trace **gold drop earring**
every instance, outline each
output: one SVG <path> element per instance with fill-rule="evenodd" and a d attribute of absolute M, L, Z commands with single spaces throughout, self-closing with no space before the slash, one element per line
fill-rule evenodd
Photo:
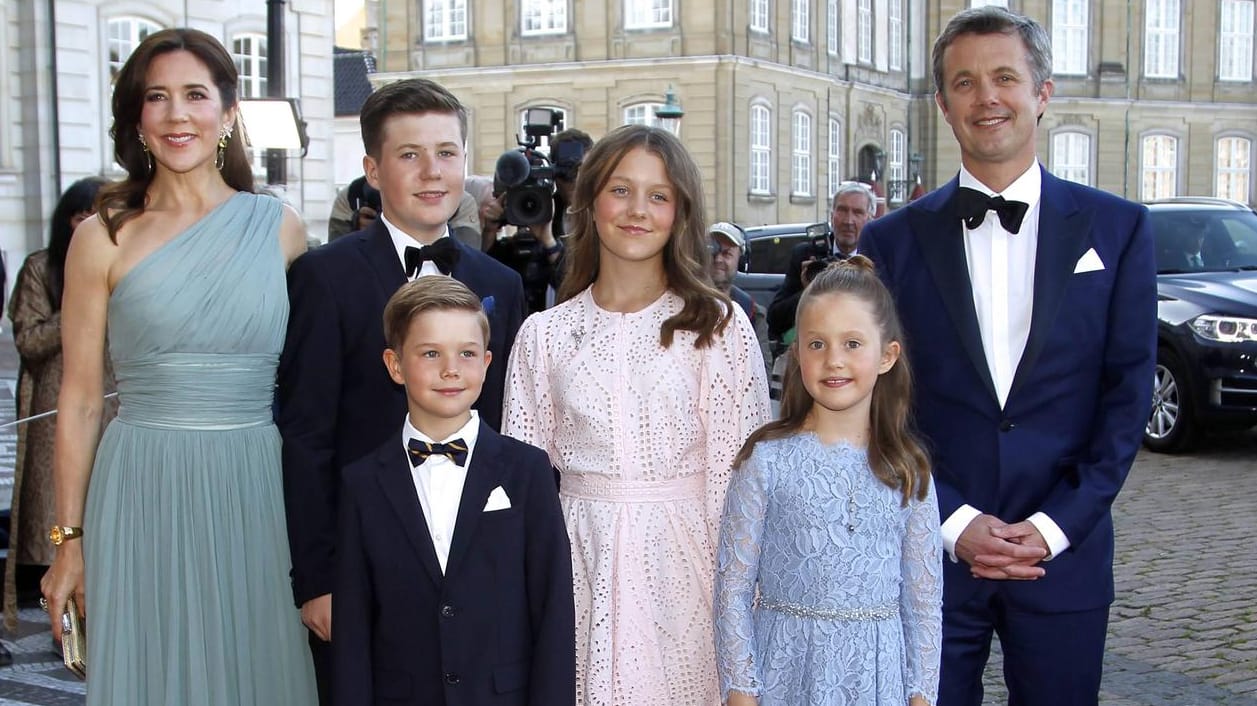
<path fill-rule="evenodd" d="M 220 172 L 225 166 L 226 149 L 228 141 L 232 134 L 231 128 L 227 126 L 223 126 L 220 131 L 215 165 Z"/>
<path fill-rule="evenodd" d="M 142 132 L 137 126 L 137 137 L 143 151 L 147 159 L 147 173 L 151 173 L 155 170 L 154 158 L 147 144 Z"/>

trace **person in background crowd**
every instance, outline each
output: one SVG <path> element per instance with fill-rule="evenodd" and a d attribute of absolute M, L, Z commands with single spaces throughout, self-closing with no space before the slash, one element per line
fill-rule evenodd
<path fill-rule="evenodd" d="M 152 33 L 137 46 L 117 76 L 112 96 L 114 159 L 127 170 L 126 180 L 101 188 L 97 215 L 80 224 L 67 254 L 62 315 L 64 370 L 57 417 L 55 457 L 56 523 L 49 533 L 57 553 L 42 586 L 55 639 L 70 599 L 87 619 L 87 706 L 309 706 L 316 697 L 314 676 L 297 613 L 289 601 L 289 553 L 284 541 L 279 439 L 271 415 L 277 361 L 288 311 L 284 285 L 285 267 L 305 249 L 306 232 L 298 215 L 273 197 L 253 193 L 252 169 L 236 124 L 237 72 L 231 56 L 215 38 L 195 29 L 168 29 Z M 106 331 L 119 391 L 119 413 L 101 436 Z"/>
<path fill-rule="evenodd" d="M 582 165 L 572 204 L 573 232 L 559 304 L 526 320 L 511 355 L 504 426 L 506 434 L 546 450 L 559 473 L 561 501 L 572 545 L 576 612 L 577 702 L 584 705 L 628 703 L 718 705 L 711 611 L 715 543 L 733 456 L 751 432 L 771 416 L 762 358 L 750 323 L 710 281 L 706 265 L 711 253 L 703 219 L 702 178 L 692 158 L 672 132 L 639 124 L 617 128 L 597 143 Z"/>
<path fill-rule="evenodd" d="M 62 380 L 61 306 L 63 297 L 66 257 L 75 228 L 95 212 L 94 200 L 105 179 L 90 176 L 74 183 L 63 193 L 51 216 L 49 247 L 29 254 L 18 273 L 9 307 L 15 346 L 20 358 L 16 418 L 20 420 L 55 410 Z M 55 524 L 53 476 L 53 450 L 56 422 L 53 416 L 18 424 L 8 555 L 5 565 L 4 616 L 5 628 L 11 635 L 17 628 L 18 595 L 29 586 L 35 586 L 54 556 L 54 546 L 47 541 L 48 528 Z M 114 378 L 106 356 L 104 390 L 112 392 Z M 112 400 L 105 403 L 102 422 L 107 424 L 117 410 Z"/>
<path fill-rule="evenodd" d="M 365 176 L 360 176 L 338 191 L 328 223 L 328 243 L 349 233 L 364 229 L 371 225 L 379 215 L 381 209 L 379 191 L 368 183 Z"/>
<path fill-rule="evenodd" d="M 780 341 L 794 325 L 795 311 L 802 291 L 823 262 L 846 259 L 858 251 L 858 241 L 863 228 L 876 211 L 876 197 L 869 187 L 859 182 L 844 182 L 839 186 L 832 199 L 830 219 L 831 233 L 827 245 L 818 253 L 811 242 L 800 243 L 793 248 L 783 283 L 770 304 L 767 315 L 768 336 L 773 340 Z"/>
<path fill-rule="evenodd" d="M 747 246 L 744 231 L 734 223 L 718 222 L 708 227 L 712 256 L 709 270 L 712 281 L 716 288 L 724 293 L 745 312 L 753 327 L 766 363 L 771 360 L 764 309 L 746 292 L 732 283 L 738 270 Z"/>
<path fill-rule="evenodd" d="M 933 455 L 944 548 L 943 655 L 938 706 L 977 706 L 983 702 L 982 682 L 993 634 L 999 634 L 1010 704 L 1084 706 L 1098 704 L 1109 607 L 1114 598 L 1112 506 L 1140 446 L 1151 402 L 1156 352 L 1157 304 L 1154 245 L 1146 207 L 1054 176 L 1037 161 L 1038 123 L 1053 93 L 1050 39 L 1038 22 L 998 7 L 984 5 L 953 16 L 934 44 L 932 58 L 937 104 L 960 146 L 961 166 L 957 179 L 866 226 L 860 246 L 895 296 L 920 375 L 914 401 L 915 421 Z"/>
<path fill-rule="evenodd" d="M 381 319 L 387 300 L 402 284 L 419 276 L 450 276 L 464 283 L 481 298 L 492 329 L 488 347 L 497 361 L 505 360 L 524 316 L 523 291 L 519 275 L 486 255 L 452 238 L 448 226 L 463 193 L 467 113 L 457 98 L 439 84 L 425 79 L 409 79 L 384 85 L 366 98 L 361 115 L 365 176 L 381 195 L 381 216 L 368 228 L 311 251 L 294 262 L 288 280 L 292 311 L 279 368 L 276 398 L 278 424 L 283 440 L 283 474 L 289 539 L 293 557 L 292 591 L 306 625 L 320 683 L 321 703 L 329 704 L 335 535 L 341 469 L 384 443 L 406 411 L 405 391 L 390 378 L 379 358 L 386 345 Z M 492 365 L 474 408 L 491 428 L 500 426 L 506 366 Z"/>

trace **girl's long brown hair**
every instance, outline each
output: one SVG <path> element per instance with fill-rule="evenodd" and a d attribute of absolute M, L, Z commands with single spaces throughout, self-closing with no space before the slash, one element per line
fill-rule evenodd
<path fill-rule="evenodd" d="M 600 247 L 594 216 L 594 202 L 625 154 L 638 147 L 660 157 L 673 186 L 676 212 L 672 233 L 662 253 L 667 287 L 684 301 L 683 309 L 661 325 L 660 344 L 669 348 L 676 330 L 695 331 L 698 335 L 695 346 L 701 348 L 711 345 L 716 334 L 723 331 L 733 315 L 731 300 L 711 284 L 708 266 L 711 257 L 705 230 L 702 182 L 697 165 L 679 140 L 669 131 L 642 125 L 627 125 L 614 130 L 598 141 L 585 157 L 578 172 L 570 213 L 574 222 L 573 232 L 568 239 L 564 274 L 558 297 L 561 302 L 578 295 L 598 278 Z"/>
<path fill-rule="evenodd" d="M 144 39 L 126 61 L 116 79 L 112 101 L 113 123 L 109 133 L 115 144 L 115 160 L 128 172 L 125 180 L 104 186 L 100 191 L 96 209 L 112 240 L 116 242 L 118 232 L 126 222 L 142 213 L 146 205 L 147 192 L 156 171 L 156 165 L 150 168 L 150 158 L 139 141 L 138 128 L 144 103 L 147 71 L 154 59 L 172 51 L 185 50 L 197 57 L 207 68 L 220 95 L 224 111 L 237 105 L 238 74 L 233 60 L 218 40 L 202 31 L 186 28 L 159 30 Z M 238 191 L 253 191 L 253 177 L 241 130 L 235 130 L 227 140 L 222 175 L 228 185 Z"/>
<path fill-rule="evenodd" d="M 889 487 L 901 491 L 903 505 L 913 497 L 924 501 L 928 489 L 930 468 L 928 455 L 911 427 L 910 410 L 912 391 L 911 372 L 907 352 L 902 349 L 903 332 L 891 295 L 875 273 L 872 261 L 862 255 L 856 255 L 819 273 L 803 292 L 796 309 L 796 322 L 800 320 L 806 307 L 814 305 L 821 296 L 832 294 L 847 294 L 871 305 L 884 345 L 900 341 L 901 351 L 895 366 L 878 378 L 872 393 L 870 416 L 870 436 L 867 453 L 870 466 L 875 476 Z M 752 433 L 735 458 L 734 467 L 739 466 L 749 458 L 756 444 L 762 441 L 792 436 L 803 429 L 815 403 L 804 384 L 796 356 L 798 340 L 790 346 L 783 382 L 783 394 L 779 419 L 765 425 Z"/>

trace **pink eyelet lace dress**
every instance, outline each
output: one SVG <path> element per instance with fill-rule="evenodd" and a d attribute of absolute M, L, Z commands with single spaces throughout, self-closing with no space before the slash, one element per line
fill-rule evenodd
<path fill-rule="evenodd" d="M 660 325 L 684 306 L 681 299 L 669 291 L 640 312 L 625 314 L 599 309 L 589 288 L 579 296 L 527 319 L 519 332 L 511 356 L 504 407 L 504 433 L 547 450 L 561 475 L 560 495 L 572 548 L 576 615 L 577 703 L 586 705 L 699 706 L 719 704 L 713 641 L 712 604 L 716 544 L 732 459 L 750 433 L 771 418 L 762 357 L 750 322 L 737 313 L 711 346 L 697 350 L 693 332 L 677 332 L 669 349 L 659 346 Z"/>

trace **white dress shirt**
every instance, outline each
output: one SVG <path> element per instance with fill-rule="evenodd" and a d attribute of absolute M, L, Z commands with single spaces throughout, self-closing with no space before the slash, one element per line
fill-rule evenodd
<path fill-rule="evenodd" d="M 404 273 L 406 268 L 405 257 L 405 248 L 410 247 L 418 248 L 425 245 L 390 222 L 381 212 L 380 218 L 384 224 L 391 238 Z M 437 266 L 430 260 L 425 260 L 416 275 L 407 279 L 411 282 L 421 276 L 436 275 L 443 274 Z M 449 237 L 449 230 L 447 225 L 441 234 L 433 243 L 442 238 Z"/>
<path fill-rule="evenodd" d="M 1034 274 L 1037 248 L 1042 177 L 1037 159 L 1024 173 L 998 194 L 982 183 L 962 166 L 959 175 L 959 186 L 974 189 L 990 196 L 999 195 L 1007 200 L 1025 202 L 1028 206 L 1018 233 L 1013 234 L 1004 229 L 997 215 L 989 210 L 986 219 L 974 229 L 964 228 L 965 253 L 984 353 L 1001 407 L 1005 407 L 1013 379 L 1027 343 L 1033 309 Z M 967 504 L 957 509 L 940 528 L 945 547 L 955 562 L 955 543 L 965 528 L 981 511 Z M 1046 540 L 1053 558 L 1071 544 L 1057 524 L 1042 512 L 1037 512 L 1028 519 Z"/>
<path fill-rule="evenodd" d="M 403 448 L 409 460 L 408 442 L 413 438 L 429 443 L 444 443 L 461 438 L 469 448 L 464 465 L 460 466 L 444 455 L 432 455 L 418 466 L 411 466 L 412 478 L 443 575 L 446 567 L 463 490 L 478 436 L 480 419 L 477 412 L 472 410 L 468 422 L 456 432 L 443 439 L 434 440 L 414 427 L 408 414 L 403 431 Z"/>

